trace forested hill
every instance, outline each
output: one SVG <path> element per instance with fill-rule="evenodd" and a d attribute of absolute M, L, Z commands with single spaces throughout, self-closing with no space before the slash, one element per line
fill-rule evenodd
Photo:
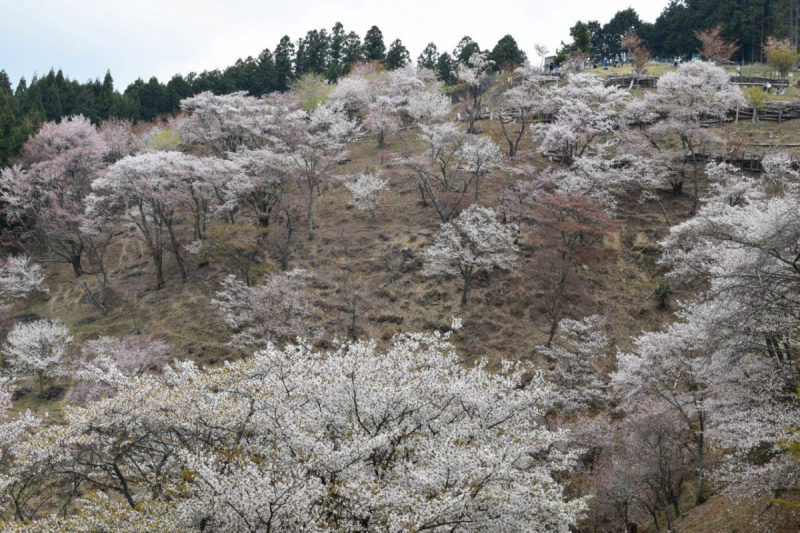
<path fill-rule="evenodd" d="M 276 91 L 285 92 L 299 80 L 308 77 L 334 82 L 351 71 L 354 64 L 363 61 L 376 61 L 392 71 L 410 62 L 409 52 L 399 39 L 386 45 L 380 28 L 373 26 L 362 38 L 354 32 L 346 32 L 342 24 L 338 23 L 330 30 L 313 30 L 295 42 L 285 35 L 273 50 L 266 48 L 255 58 L 249 56 L 224 69 L 174 75 L 166 84 L 155 77 L 134 80 L 121 94 L 116 88 L 110 71 L 102 78 L 83 83 L 68 78 L 61 70 L 53 70 L 41 77 L 34 75 L 29 81 L 23 77 L 13 90 L 7 75 L 0 70 L 0 165 L 5 164 L 9 158 L 18 153 L 23 141 L 46 121 L 58 121 L 63 117 L 81 115 L 96 123 L 111 118 L 139 121 L 153 121 L 156 117 L 178 113 L 182 99 L 207 91 L 222 95 L 245 90 L 251 96 L 260 96 Z M 448 85 L 456 84 L 456 65 L 482 49 L 471 37 L 465 35 L 451 52 L 440 53 L 435 43 L 431 41 L 417 59 L 419 65 L 436 71 L 438 78 Z M 524 62 L 526 57 L 512 36 L 507 35 L 485 51 L 499 68 L 512 69 Z"/>

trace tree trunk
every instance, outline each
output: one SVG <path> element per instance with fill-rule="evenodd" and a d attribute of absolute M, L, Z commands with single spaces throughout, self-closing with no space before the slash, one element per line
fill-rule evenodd
<path fill-rule="evenodd" d="M 695 215 L 697 211 L 699 203 L 699 165 L 695 151 L 692 148 L 693 175 L 693 202 L 691 211 L 690 215 Z"/>
<path fill-rule="evenodd" d="M 165 285 L 164 277 L 163 272 L 163 259 L 160 253 L 153 255 L 153 260 L 156 271 L 157 284 L 156 289 L 161 290 Z"/>
<path fill-rule="evenodd" d="M 471 280 L 471 274 L 466 274 L 468 275 L 464 275 L 463 280 L 462 294 L 461 301 L 461 305 L 466 306 L 469 287 Z"/>
<path fill-rule="evenodd" d="M 80 253 L 74 254 L 70 257 L 70 262 L 72 266 L 73 270 L 74 277 L 78 277 L 82 276 L 83 272 L 81 264 L 81 254 Z"/>
<path fill-rule="evenodd" d="M 181 276 L 182 282 L 185 283 L 187 282 L 187 276 L 185 267 L 183 259 L 180 253 L 180 245 L 175 234 L 174 233 L 173 226 L 170 222 L 167 227 L 174 255 L 178 264 L 179 269 Z"/>
<path fill-rule="evenodd" d="M 696 438 L 697 456 L 697 480 L 695 500 L 696 505 L 701 505 L 705 500 L 703 493 L 704 483 L 704 420 L 702 414 L 700 417 L 698 434 Z"/>
<path fill-rule="evenodd" d="M 548 339 L 546 343 L 546 347 L 550 347 L 553 339 L 558 329 L 559 320 L 560 316 L 560 312 L 556 311 L 553 315 L 553 320 L 550 327 Z"/>
<path fill-rule="evenodd" d="M 313 218 L 313 191 L 309 191 L 310 194 L 308 203 L 307 204 L 307 217 L 308 237 L 308 241 L 313 241 L 314 237 Z"/>

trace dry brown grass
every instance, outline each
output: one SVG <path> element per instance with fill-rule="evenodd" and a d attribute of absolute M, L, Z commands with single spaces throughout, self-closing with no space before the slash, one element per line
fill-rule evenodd
<path fill-rule="evenodd" d="M 381 168 L 390 180 L 390 190 L 381 200 L 375 229 L 364 214 L 348 206 L 350 195 L 342 185 L 332 185 L 319 201 L 316 214 L 318 233 L 314 242 L 306 241 L 302 228 L 289 266 L 306 268 L 311 276 L 309 290 L 315 311 L 314 325 L 325 330 L 325 338 L 345 337 L 348 319 L 342 277 L 348 264 L 354 273 L 350 283 L 362 297 L 357 325 L 361 336 L 388 340 L 393 333 L 447 328 L 453 316 L 463 317 L 465 326 L 456 339 L 466 356 L 487 356 L 495 360 L 527 358 L 546 340 L 548 322 L 542 304 L 543 287 L 529 274 L 538 257 L 522 235 L 520 260 L 515 271 L 477 280 L 466 309 L 459 306 L 459 280 L 429 279 L 420 273 L 422 253 L 441 224 L 433 209 L 422 206 L 414 177 L 403 169 L 390 167 L 384 153 L 384 165 L 372 139 L 364 139 L 351 146 L 351 161 L 336 170 L 340 175 L 352 175 L 367 168 Z M 190 261 L 189 283 L 182 284 L 170 254 L 165 254 L 166 289 L 154 291 L 154 275 L 149 256 L 133 230 L 118 240 L 109 256 L 113 294 L 111 311 L 104 317 L 83 299 L 67 265 L 46 264 L 49 295 L 33 300 L 30 311 L 40 316 L 61 319 L 70 326 L 78 344 L 101 335 L 123 335 L 140 326 L 174 344 L 178 357 L 191 358 L 202 364 L 210 364 L 241 355 L 224 346 L 231 334 L 210 302 L 226 272 L 215 265 L 199 267 Z M 644 329 L 656 328 L 669 316 L 647 298 L 655 286 L 657 248 L 653 245 L 667 230 L 654 206 L 632 200 L 622 210 L 620 231 L 607 243 L 607 254 L 597 264 L 585 265 L 582 274 L 588 281 L 589 293 L 571 301 L 566 315 L 574 318 L 596 313 L 606 316 L 608 333 L 616 344 L 627 345 L 629 337 Z M 482 184 L 480 202 L 493 206 L 507 182 L 502 178 Z M 409 147 L 414 148 L 416 134 L 412 129 L 391 137 L 387 150 L 398 154 Z M 671 212 L 688 212 L 689 198 L 664 196 Z M 480 123 L 489 135 L 505 146 L 498 124 Z M 273 250 L 265 249 L 262 261 L 277 262 Z M 590 302 L 577 308 L 578 300 Z"/>

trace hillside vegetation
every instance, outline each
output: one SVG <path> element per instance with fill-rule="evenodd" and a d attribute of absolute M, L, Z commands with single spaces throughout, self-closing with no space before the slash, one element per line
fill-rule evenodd
<path fill-rule="evenodd" d="M 0 527 L 10 531 L 305 531 L 316 530 L 557 531 L 797 531 L 797 511 L 797 309 L 800 229 L 799 122 L 734 121 L 731 111 L 748 103 L 725 69 L 698 60 L 663 70 L 656 90 L 606 88 L 597 73 L 567 72 L 557 77 L 526 64 L 510 75 L 495 76 L 490 58 L 478 52 L 457 68 L 461 92 L 451 101 L 428 69 L 358 64 L 335 84 L 311 76 L 288 92 L 257 96 L 203 92 L 181 101 L 181 113 L 146 124 L 111 119 L 96 126 L 80 115 L 44 124 L 0 177 L 3 241 L 0 281 L 3 372 L 0 398 Z M 758 159 L 758 173 L 737 168 L 743 153 Z"/>

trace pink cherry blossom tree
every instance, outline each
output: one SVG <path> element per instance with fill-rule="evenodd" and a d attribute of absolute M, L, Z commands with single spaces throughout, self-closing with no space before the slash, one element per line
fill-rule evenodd
<path fill-rule="evenodd" d="M 285 340 L 308 333 L 309 329 L 306 322 L 311 313 L 304 285 L 305 271 L 298 269 L 285 273 L 278 273 L 268 276 L 261 285 L 250 286 L 230 274 L 222 283 L 222 289 L 217 292 L 212 304 L 218 307 L 225 321 L 235 332 L 229 345 L 242 349 L 248 350 L 254 347 L 266 347 L 269 343 Z"/>
<path fill-rule="evenodd" d="M 0 175 L 0 198 L 9 205 L 5 212 L 22 229 L 20 242 L 31 254 L 49 252 L 49 257 L 41 257 L 40 260 L 71 263 L 75 277 L 79 277 L 83 272 L 81 261 L 85 248 L 81 227 L 85 214 L 84 198 L 89 194 L 91 182 L 103 168 L 107 148 L 95 127 L 85 117 L 77 116 L 61 122 L 45 124 L 36 135 L 26 142 L 23 152 L 28 169 L 17 167 L 3 169 Z"/>

